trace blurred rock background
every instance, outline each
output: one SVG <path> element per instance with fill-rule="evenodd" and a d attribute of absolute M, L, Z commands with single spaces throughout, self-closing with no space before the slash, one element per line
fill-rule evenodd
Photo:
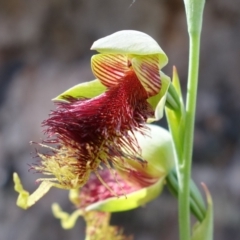
<path fill-rule="evenodd" d="M 177 65 L 183 89 L 186 87 L 188 52 L 188 41 L 184 11 L 182 1 L 178 0 L 40 0 L 0 0 L 0 240 L 25 240 L 62 239 L 75 240 L 84 239 L 84 223 L 80 219 L 73 230 L 66 231 L 61 228 L 58 220 L 54 219 L 51 212 L 51 203 L 58 201 L 66 210 L 73 211 L 72 207 L 69 203 L 66 192 L 54 189 L 35 206 L 26 212 L 15 206 L 17 195 L 13 190 L 12 173 L 16 170 L 20 175 L 27 190 L 33 191 L 36 187 L 35 182 L 37 174 L 29 173 L 27 164 L 32 162 L 31 153 L 34 149 L 29 144 L 30 140 L 39 141 L 42 136 L 40 125 L 54 106 L 49 100 L 63 91 L 80 82 L 94 79 L 89 64 L 92 53 L 89 49 L 94 40 L 122 29 L 133 29 L 145 32 L 157 40 L 170 59 L 168 66 L 163 69 L 166 74 L 171 75 L 173 65 Z M 240 46 L 240 12 L 239 3 L 235 0 L 206 0 L 201 52 L 200 75 L 193 168 L 193 177 L 198 184 L 203 180 L 211 191 L 215 206 L 215 240 L 240 240 L 240 143 L 239 139 L 240 131 Z M 177 210 L 177 202 L 166 190 L 163 195 L 143 208 L 113 216 L 113 223 L 123 226 L 128 234 L 134 233 L 136 240 L 173 240 L 178 239 Z M 164 120 L 159 123 L 166 126 Z"/>

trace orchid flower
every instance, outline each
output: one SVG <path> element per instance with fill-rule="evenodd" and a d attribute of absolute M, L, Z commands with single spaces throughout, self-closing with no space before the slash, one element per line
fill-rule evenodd
<path fill-rule="evenodd" d="M 146 137 L 136 132 L 136 137 L 142 150 L 142 157 L 147 160 L 147 164 L 143 165 L 140 161 L 135 161 L 127 157 L 123 162 L 119 162 L 117 167 L 112 172 L 105 170 L 100 171 L 99 173 L 108 186 L 119 196 L 117 197 L 107 189 L 95 175 L 91 175 L 89 181 L 79 190 L 70 190 L 70 199 L 77 209 L 77 210 L 70 215 L 62 211 L 58 204 L 53 204 L 53 212 L 55 216 L 60 219 L 63 228 L 68 229 L 73 227 L 78 217 L 81 216 L 85 217 L 89 212 L 95 212 L 97 216 L 97 212 L 116 212 L 129 210 L 144 205 L 158 196 L 161 192 L 167 175 L 174 167 L 174 155 L 171 135 L 168 131 L 160 127 L 152 125 L 149 125 L 150 131 L 150 135 Z"/>
<path fill-rule="evenodd" d="M 50 177 L 37 179 L 37 182 L 41 182 L 37 190 L 31 195 L 23 189 L 22 185 L 17 173 L 14 173 L 15 190 L 19 193 L 17 205 L 25 209 L 31 206 L 49 191 L 51 187 L 66 189 L 78 189 L 84 186 L 89 179 L 91 173 L 93 172 L 105 187 L 107 185 L 97 171 L 104 166 L 111 171 L 112 166 L 116 166 L 120 162 L 124 162 L 127 156 L 135 161 L 142 158 L 139 145 L 136 139 L 135 132 L 147 134 L 146 122 L 162 118 L 168 88 L 170 79 L 159 70 L 167 63 L 167 57 L 155 40 L 141 32 L 128 30 L 115 33 L 99 40 L 94 43 L 91 49 L 96 50 L 100 53 L 93 56 L 91 62 L 93 74 L 98 78 L 93 81 L 75 86 L 53 99 L 57 107 L 43 123 L 44 130 L 47 138 L 40 146 L 49 150 L 48 154 L 42 153 L 37 153 L 41 160 L 39 164 L 30 166 L 34 170 Z M 147 163 L 143 159 L 141 164 Z"/>

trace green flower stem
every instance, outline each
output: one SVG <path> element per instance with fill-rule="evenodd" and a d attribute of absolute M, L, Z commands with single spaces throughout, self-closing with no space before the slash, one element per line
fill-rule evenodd
<path fill-rule="evenodd" d="M 190 240 L 190 190 L 189 192 L 190 187 L 191 173 L 192 159 L 193 141 L 194 131 L 195 115 L 196 103 L 198 80 L 199 59 L 200 41 L 200 34 L 190 34 L 190 42 L 189 65 L 188 81 L 187 96 L 186 107 L 185 126 L 185 130 L 183 152 L 183 158 L 179 167 L 180 178 L 179 181 L 179 212 L 180 240 Z"/>
<path fill-rule="evenodd" d="M 180 236 L 180 240 L 191 240 L 190 217 L 190 200 L 191 202 L 190 193 L 191 172 L 192 162 L 192 156 L 193 146 L 194 130 L 195 116 L 197 93 L 198 80 L 199 64 L 200 40 L 202 25 L 202 19 L 205 0 L 184 0 L 189 36 L 189 58 L 188 81 L 187 92 L 186 105 L 185 126 L 182 159 L 179 159 L 178 173 L 179 181 L 179 218 Z"/>

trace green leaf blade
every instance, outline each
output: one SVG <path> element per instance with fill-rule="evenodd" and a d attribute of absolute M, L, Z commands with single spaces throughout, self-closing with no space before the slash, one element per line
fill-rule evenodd
<path fill-rule="evenodd" d="M 207 199 L 208 207 L 204 220 L 202 222 L 198 222 L 194 225 L 193 230 L 192 240 L 213 240 L 213 204 L 211 196 L 209 191 L 205 184 L 202 183 L 202 185 L 206 194 Z"/>

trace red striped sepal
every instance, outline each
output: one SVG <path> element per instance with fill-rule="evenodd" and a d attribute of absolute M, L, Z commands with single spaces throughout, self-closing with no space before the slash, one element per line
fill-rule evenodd
<path fill-rule="evenodd" d="M 92 70 L 94 74 L 101 82 L 104 86 L 110 87 L 116 85 L 121 81 L 125 79 L 124 78 L 129 71 L 133 71 L 137 75 L 138 79 L 141 83 L 145 89 L 149 97 L 156 95 L 160 91 L 161 87 L 159 56 L 158 54 L 150 55 L 140 55 L 114 54 L 98 54 L 93 56 L 91 62 L 92 66 Z"/>

